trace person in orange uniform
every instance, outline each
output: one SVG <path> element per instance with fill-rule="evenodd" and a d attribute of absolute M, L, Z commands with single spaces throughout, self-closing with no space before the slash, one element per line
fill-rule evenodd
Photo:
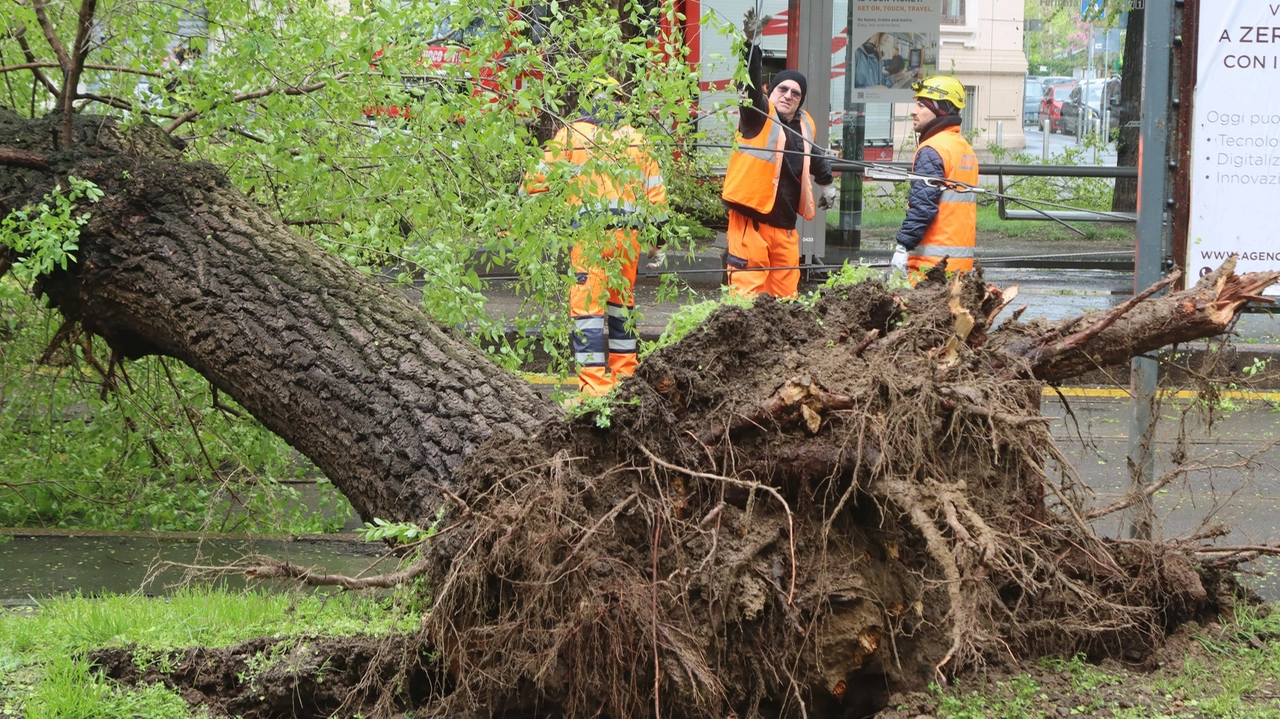
<path fill-rule="evenodd" d="M 807 88 L 805 75 L 789 70 L 778 73 L 767 96 L 763 93 L 760 35 L 769 18 L 758 19 L 754 10 L 748 10 L 742 27 L 747 37 L 746 59 L 750 84 L 738 87 L 751 103 L 741 108 L 735 150 L 730 156 L 722 198 L 729 212 L 727 267 L 732 290 L 747 296 L 765 293 L 781 298 L 797 296 L 800 270 L 736 271 L 751 268 L 798 266 L 800 259 L 799 235 L 796 231 L 797 215 L 811 221 L 818 210 L 833 207 L 838 197 L 828 159 L 813 144 L 815 126 L 813 118 L 801 108 Z M 813 181 L 823 188 L 815 203 Z"/>
<path fill-rule="evenodd" d="M 634 307 L 634 287 L 640 254 L 640 228 L 645 224 L 665 225 L 667 198 L 661 170 L 650 153 L 644 134 L 627 124 L 619 124 L 614 112 L 621 103 L 620 84 L 613 78 L 603 78 L 592 83 L 592 109 L 560 130 L 548 144 L 541 164 L 526 177 L 525 191 L 532 194 L 548 190 L 547 177 L 557 165 L 570 184 L 567 202 L 578 209 L 576 227 L 585 233 L 602 229 L 606 237 L 582 237 L 572 247 L 570 259 L 576 282 L 569 290 L 570 312 L 575 325 L 571 340 L 581 393 L 597 397 L 608 393 L 621 378 L 633 374 L 636 368 L 637 335 L 627 324 Z"/>
<path fill-rule="evenodd" d="M 977 215 L 976 193 L 923 180 L 911 180 L 907 214 L 896 237 L 897 245 L 892 264 L 895 269 L 905 274 L 913 284 L 923 277 L 923 273 L 947 257 L 946 270 L 957 272 L 969 271 L 973 269 Z M 976 153 L 960 132 L 961 118 L 959 112 L 964 107 L 966 95 L 963 85 L 951 76 L 933 76 L 913 85 L 916 101 L 910 113 L 919 142 L 913 161 L 912 173 L 975 186 L 978 182 L 979 171 Z"/>

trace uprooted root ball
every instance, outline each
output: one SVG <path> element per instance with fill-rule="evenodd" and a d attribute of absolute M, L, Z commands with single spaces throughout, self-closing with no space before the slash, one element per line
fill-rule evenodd
<path fill-rule="evenodd" d="M 1070 474 L 1051 478 L 1047 466 L 1066 467 L 1039 412 L 1042 383 L 1036 372 L 1101 335 L 1119 314 L 1052 329 L 1031 353 L 1025 326 L 1012 322 L 993 332 L 991 322 L 1011 299 L 973 273 L 951 282 L 938 273 L 916 290 L 894 293 L 874 282 L 825 292 L 814 306 L 762 297 L 749 309 L 723 307 L 689 338 L 652 356 L 621 389 L 607 432 L 585 421 L 551 426 L 536 440 L 494 446 L 464 470 L 470 487 L 434 548 L 439 561 L 429 575 L 436 605 L 425 626 L 458 684 L 439 709 L 513 715 L 695 716 L 864 715 L 882 707 L 887 688 L 912 687 L 995 654 L 1095 651 L 1143 645 L 1205 606 L 1209 597 L 1187 559 L 1160 546 L 1127 545 L 1123 553 L 1092 535 L 1075 498 Z"/>

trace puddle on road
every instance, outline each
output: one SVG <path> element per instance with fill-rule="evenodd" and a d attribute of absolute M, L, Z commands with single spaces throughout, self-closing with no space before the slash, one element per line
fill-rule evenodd
<path fill-rule="evenodd" d="M 201 537 L 127 534 L 115 535 L 96 533 L 92 536 L 30 536 L 0 537 L 0 606 L 26 606 L 51 595 L 75 592 L 87 594 L 142 592 L 161 595 L 183 581 L 189 570 L 164 563 L 209 567 L 224 566 L 255 553 L 307 567 L 319 567 L 331 573 L 357 574 L 367 569 L 381 552 L 382 544 L 324 538 L 304 539 L 233 537 Z M 234 589 L 250 584 L 240 575 L 229 575 L 216 580 L 223 586 Z M 292 582 L 278 586 L 294 589 L 299 585 Z"/>

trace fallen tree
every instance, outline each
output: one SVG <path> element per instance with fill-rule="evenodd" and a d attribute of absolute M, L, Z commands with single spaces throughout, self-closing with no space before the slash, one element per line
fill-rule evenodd
<path fill-rule="evenodd" d="M 43 277 L 37 287 L 73 326 L 105 338 L 117 364 L 148 353 L 175 357 L 192 366 L 320 466 L 365 517 L 435 523 L 440 530 L 407 576 L 425 575 L 435 605 L 418 641 L 435 649 L 448 678 L 428 698 L 387 688 L 369 706 L 390 713 L 410 698 L 439 713 L 527 716 L 744 716 L 874 710 L 885 687 L 910 687 L 996 654 L 1119 650 L 1153 645 L 1172 625 L 1214 607 L 1218 589 L 1192 569 L 1195 544 L 1110 543 L 1093 536 L 1069 474 L 1050 477 L 1050 465 L 1067 466 L 1038 411 L 1043 386 L 1166 345 L 1222 332 L 1278 275 L 1234 275 L 1231 260 L 1186 292 L 1156 297 L 1157 286 L 1117 308 L 1061 322 L 993 322 L 1016 295 L 984 284 L 980 271 L 949 281 L 939 270 L 916 290 L 892 291 L 874 281 L 827 291 L 812 305 L 761 298 L 751 309 L 722 308 L 689 338 L 650 357 L 619 393 L 607 431 L 587 419 L 564 421 L 517 378 L 493 365 L 472 343 L 422 316 L 398 295 L 300 238 L 240 193 L 212 166 L 185 162 L 166 136 L 145 125 L 125 130 L 102 118 L 74 117 L 75 144 L 57 144 L 58 115 L 30 121 L 5 113 L 0 116 L 0 194 L 5 212 L 36 202 L 69 176 L 94 181 L 106 194 L 80 235 L 77 263 Z M 257 570 L 329 584 L 342 580 L 278 565 Z"/>

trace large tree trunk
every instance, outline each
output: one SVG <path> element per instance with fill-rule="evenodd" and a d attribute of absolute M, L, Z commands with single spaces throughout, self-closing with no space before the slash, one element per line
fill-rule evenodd
<path fill-rule="evenodd" d="M 1133 650 L 1207 605 L 1210 596 L 1190 565 L 1191 544 L 1168 548 L 1131 542 L 1121 552 L 1091 534 L 1086 507 L 1046 472 L 1052 462 L 1065 464 L 1039 411 L 1043 385 L 1161 346 L 1221 332 L 1278 274 L 1233 275 L 1233 260 L 1186 292 L 1158 298 L 1146 293 L 1113 310 L 1055 323 L 993 322 L 1014 296 L 984 283 L 980 270 L 950 280 L 939 267 L 915 290 L 892 291 L 875 281 L 827 291 L 813 304 L 760 298 L 751 308 L 723 307 L 686 340 L 653 354 L 620 389 L 607 433 L 588 420 L 548 421 L 549 411 L 522 382 L 367 278 L 297 237 L 239 193 L 213 167 L 187 163 L 151 129 L 118 132 L 108 120 L 80 118 L 72 150 L 53 147 L 58 118 L 30 122 L 0 116 L 1 211 L 37 200 L 68 173 L 94 181 L 108 193 L 82 236 L 77 265 L 46 278 L 41 287 L 66 316 L 107 339 L 122 356 L 162 353 L 192 365 L 319 465 L 367 518 L 425 519 L 446 508 L 442 529 L 398 578 L 424 575 L 434 603 L 422 630 L 450 677 L 427 701 L 429 714 L 592 717 L 861 715 L 883 706 L 885 688 L 913 688 L 989 654 Z M 266 565 L 257 574 L 370 587 L 380 580 L 324 577 L 288 565 Z M 378 712 L 402 711 L 415 693 L 388 687 Z"/>
<path fill-rule="evenodd" d="M 0 168 L 1 212 L 38 200 L 68 174 L 97 183 L 106 193 L 80 237 L 77 265 L 44 280 L 41 288 L 68 319 L 105 338 L 123 358 L 159 353 L 188 363 L 315 463 L 351 501 L 363 519 L 414 520 L 436 512 L 454 470 L 482 443 L 497 432 L 526 437 L 546 418 L 549 407 L 521 379 L 497 367 L 471 342 L 425 317 L 400 295 L 301 238 L 230 185 L 215 167 L 184 161 L 165 135 L 143 126 L 124 135 L 103 118 L 77 117 L 77 144 L 68 152 L 58 152 L 54 140 L 60 117 L 29 121 L 7 113 L 0 117 L 0 143 L 49 159 L 50 169 Z"/>

